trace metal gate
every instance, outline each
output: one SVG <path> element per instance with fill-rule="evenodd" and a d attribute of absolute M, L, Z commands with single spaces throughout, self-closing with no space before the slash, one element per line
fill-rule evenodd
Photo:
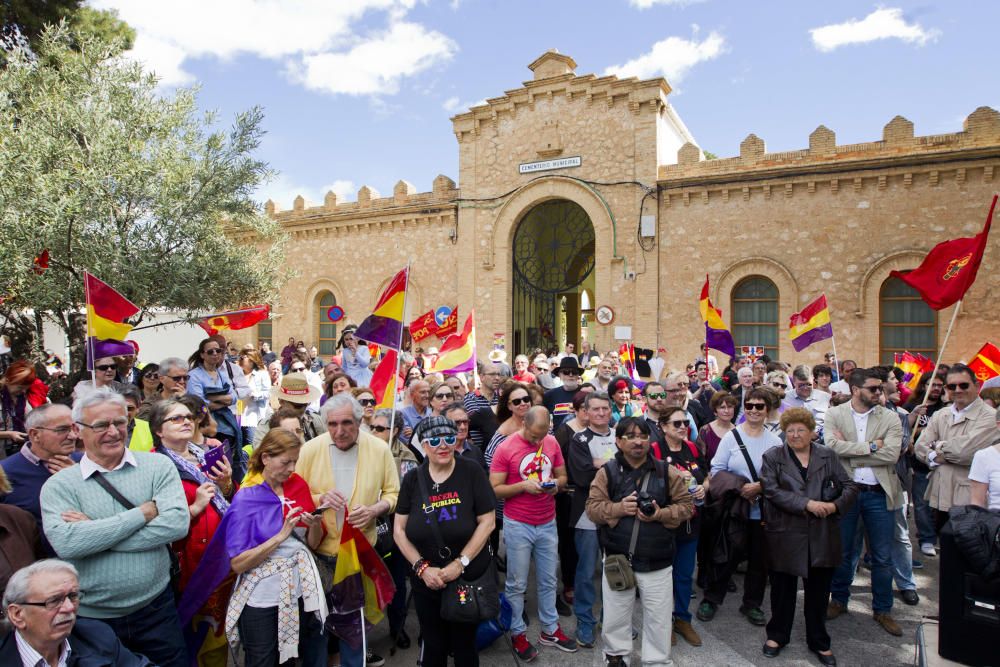
<path fill-rule="evenodd" d="M 560 347 L 556 337 L 556 318 L 560 315 L 559 300 L 561 295 L 575 290 L 592 273 L 595 262 L 595 237 L 593 225 L 582 207 L 568 200 L 554 200 L 540 204 L 529 211 L 516 228 L 513 244 L 513 290 L 512 307 L 513 353 L 521 353 L 537 348 Z"/>

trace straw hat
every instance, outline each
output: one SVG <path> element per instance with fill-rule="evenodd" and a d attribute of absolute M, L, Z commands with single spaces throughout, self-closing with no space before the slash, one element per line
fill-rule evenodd
<path fill-rule="evenodd" d="M 300 373 L 291 373 L 282 377 L 280 385 L 271 388 L 271 398 L 299 404 L 308 404 L 318 400 L 322 393 L 320 389 L 308 383 L 304 374 Z"/>
<path fill-rule="evenodd" d="M 488 356 L 489 360 L 494 363 L 501 363 L 505 361 L 507 357 L 506 351 L 502 349 L 493 349 Z"/>

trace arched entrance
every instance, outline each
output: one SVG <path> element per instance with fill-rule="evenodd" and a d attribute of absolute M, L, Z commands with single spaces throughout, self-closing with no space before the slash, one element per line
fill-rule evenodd
<path fill-rule="evenodd" d="M 556 199 L 539 204 L 530 209 L 517 225 L 512 244 L 513 279 L 512 284 L 512 351 L 518 353 L 555 346 L 561 350 L 568 341 L 579 347 L 582 331 L 594 313 L 581 309 L 581 296 L 585 289 L 592 295 L 594 291 L 595 233 L 590 217 L 580 205 L 565 199 Z M 587 307 L 593 308 L 592 299 L 588 299 Z"/>

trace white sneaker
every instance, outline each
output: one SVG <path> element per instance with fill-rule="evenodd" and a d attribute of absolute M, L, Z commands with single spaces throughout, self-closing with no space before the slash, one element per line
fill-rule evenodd
<path fill-rule="evenodd" d="M 920 545 L 920 550 L 922 554 L 928 557 L 937 557 L 937 551 L 934 545 L 929 543 L 925 543 Z"/>

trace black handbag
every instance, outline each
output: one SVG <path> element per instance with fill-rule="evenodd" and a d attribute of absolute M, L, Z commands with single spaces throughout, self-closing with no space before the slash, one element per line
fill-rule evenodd
<path fill-rule="evenodd" d="M 484 573 L 473 581 L 462 576 L 448 583 L 442 591 L 440 614 L 443 620 L 460 623 L 475 624 L 496 618 L 500 611 L 498 579 L 494 561 L 491 557 Z M 429 516 L 431 529 L 438 547 L 439 557 L 447 559 L 452 556 L 450 548 L 445 545 L 440 532 L 436 512 L 430 511 Z M 417 470 L 417 478 L 425 507 L 432 508 L 423 470 Z"/>

